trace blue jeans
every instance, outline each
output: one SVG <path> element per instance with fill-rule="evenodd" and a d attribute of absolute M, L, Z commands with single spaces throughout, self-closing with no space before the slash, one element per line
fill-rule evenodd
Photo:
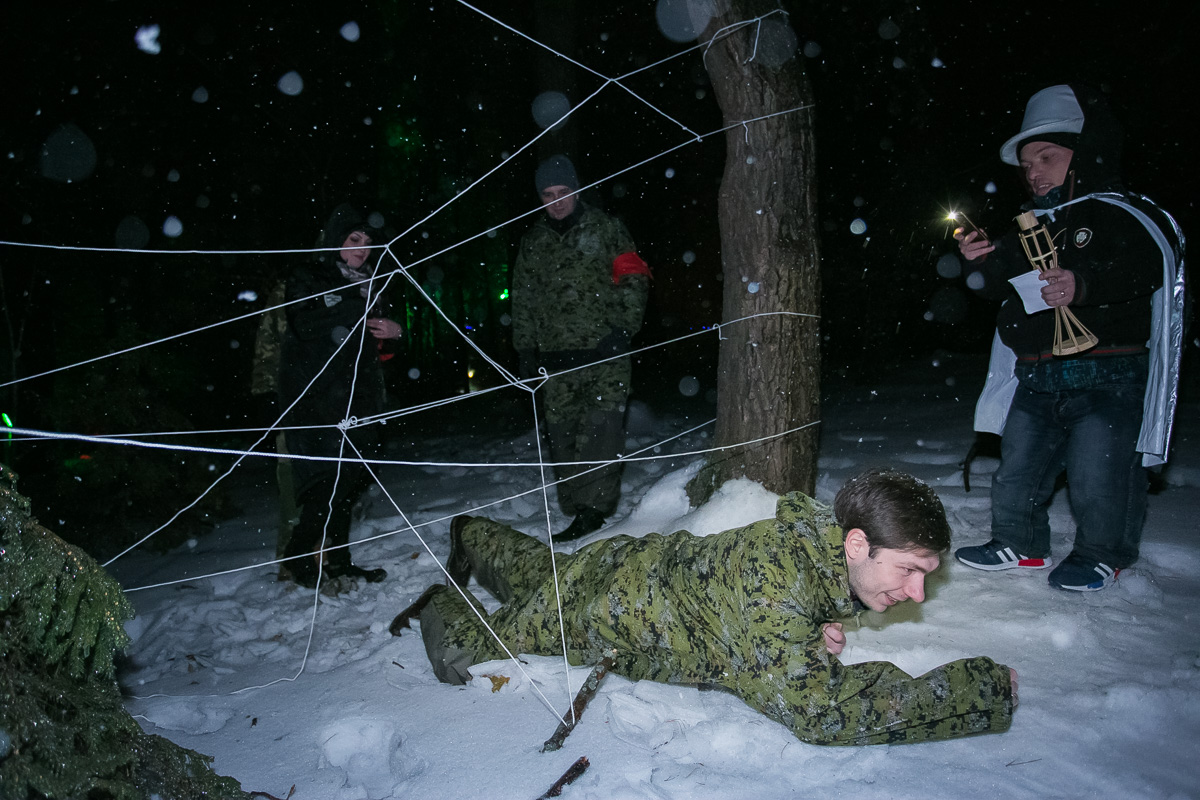
<path fill-rule="evenodd" d="M 1035 392 L 1021 386 L 1016 390 L 1002 439 L 1001 463 L 992 483 L 992 536 L 1018 553 L 1034 558 L 1050 556 L 1048 508 L 1058 476 L 1066 470 L 1071 509 L 1077 525 L 1073 552 L 1086 559 L 1101 562 L 1120 570 L 1137 560 L 1147 504 L 1148 477 L 1135 448 L 1141 425 L 1145 383 L 1119 384 L 1051 392 Z"/>

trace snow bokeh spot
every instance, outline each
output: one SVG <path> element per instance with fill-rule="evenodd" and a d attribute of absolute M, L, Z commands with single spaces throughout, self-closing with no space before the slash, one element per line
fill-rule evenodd
<path fill-rule="evenodd" d="M 341 36 L 348 42 L 357 42 L 361 34 L 359 26 L 357 22 L 351 21 L 346 23 L 341 27 L 340 32 Z"/>
<path fill-rule="evenodd" d="M 135 34 L 135 42 L 138 49 L 143 52 L 150 54 L 159 54 L 161 51 L 161 45 L 157 40 L 160 33 L 160 26 L 156 24 L 139 27 Z"/>
<path fill-rule="evenodd" d="M 768 68 L 777 69 L 793 57 L 798 47 L 798 40 L 786 17 L 781 15 L 776 15 L 762 20 L 755 57 L 762 61 Z"/>
<path fill-rule="evenodd" d="M 694 252 L 689 250 L 682 253 L 682 261 L 686 264 L 691 264 L 695 262 L 696 256 Z"/>
<path fill-rule="evenodd" d="M 541 93 L 534 98 L 532 105 L 532 112 L 535 122 L 543 129 L 551 127 L 570 111 L 571 107 L 570 101 L 564 93 L 552 89 Z"/>
<path fill-rule="evenodd" d="M 892 40 L 899 36 L 901 30 L 897 23 L 889 18 L 881 21 L 878 27 L 878 33 L 881 38 L 885 40 Z"/>
<path fill-rule="evenodd" d="M 126 215 L 118 225 L 114 236 L 116 247 L 123 249 L 142 249 L 148 244 L 150 237 L 150 231 L 147 225 L 139 218 L 133 215 Z"/>
<path fill-rule="evenodd" d="M 936 269 L 939 276 L 949 279 L 958 278 L 961 274 L 961 262 L 958 256 L 953 253 L 946 253 L 941 256 L 936 265 Z"/>
<path fill-rule="evenodd" d="M 69 123 L 58 126 L 49 136 L 42 145 L 40 166 L 42 175 L 48 179 L 68 183 L 77 182 L 90 176 L 97 165 L 97 152 L 93 143 L 84 131 L 74 124 Z"/>
<path fill-rule="evenodd" d="M 297 71 L 292 70 L 280 77 L 277 83 L 278 89 L 283 93 L 290 96 L 297 96 L 303 91 L 304 85 L 303 79 Z"/>
<path fill-rule="evenodd" d="M 203 86 L 199 86 L 194 91 L 191 97 L 193 101 L 199 104 L 205 103 L 209 98 L 208 90 Z"/>
<path fill-rule="evenodd" d="M 866 232 L 867 226 L 864 220 L 860 218 L 855 218 L 850 225 L 850 231 L 856 235 L 860 235 Z"/>
<path fill-rule="evenodd" d="M 821 46 L 814 41 L 809 41 L 805 43 L 803 51 L 806 57 L 814 59 L 820 56 L 822 51 Z"/>
<path fill-rule="evenodd" d="M 692 376 L 686 376 L 679 381 L 679 393 L 686 397 L 694 397 L 699 393 L 700 385 L 699 380 Z"/>
<path fill-rule="evenodd" d="M 994 182 L 990 181 L 984 186 L 984 192 L 988 194 L 995 194 L 998 190 L 997 186 Z"/>
<path fill-rule="evenodd" d="M 691 0 L 658 0 L 655 13 L 658 26 L 661 33 L 672 42 L 683 43 L 695 40 L 707 25 L 713 14 L 713 9 L 710 3 Z"/>
<path fill-rule="evenodd" d="M 175 238 L 182 234 L 183 226 L 181 220 L 177 217 L 172 215 L 167 217 L 163 224 L 162 229 L 164 235 L 171 238 Z"/>
<path fill-rule="evenodd" d="M 980 290 L 984 288 L 985 283 L 985 279 L 983 275 L 980 271 L 974 271 L 968 275 L 966 281 L 968 288 L 975 290 Z"/>

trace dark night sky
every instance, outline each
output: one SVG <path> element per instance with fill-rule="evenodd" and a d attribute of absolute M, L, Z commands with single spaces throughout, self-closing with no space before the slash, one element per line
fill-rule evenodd
<path fill-rule="evenodd" d="M 405 230 L 539 132 L 529 107 L 538 91 L 560 85 L 576 102 L 600 86 L 599 78 L 561 64 L 556 78 L 536 47 L 451 0 L 401 3 L 186 4 L 94 2 L 66 12 L 50 4 L 24 3 L 3 12 L 0 46 L 6 61 L 4 114 L 0 126 L 0 237 L 15 241 L 112 247 L 123 220 L 134 216 L 146 225 L 145 247 L 170 250 L 303 247 L 311 245 L 329 208 L 347 196 L 384 215 L 393 231 Z M 848 365 L 873 343 L 846 319 L 862 317 L 915 352 L 985 342 L 992 310 L 964 299 L 965 319 L 956 325 L 922 318 L 934 293 L 954 283 L 937 277 L 933 262 L 949 248 L 941 209 L 961 204 L 985 227 L 1004 228 L 1021 199 L 1013 172 L 998 161 L 998 145 L 1016 130 L 1027 95 L 1046 85 L 1082 79 L 1105 87 L 1127 128 L 1126 172 L 1130 188 L 1149 194 L 1174 213 L 1187 230 L 1195 228 L 1194 63 L 1184 49 L 1200 18 L 1191 0 L 1122 3 L 936 2 L 791 3 L 800 48 L 815 42 L 802 57 L 816 91 L 820 206 L 829 352 Z M 656 273 L 653 341 L 715 319 L 720 290 L 715 198 L 725 146 L 716 136 L 616 179 L 589 198 L 624 217 Z M 62 293 L 97 292 L 96 303 L 157 303 L 155 292 L 182 295 L 192 313 L 150 327 L 158 335 L 253 309 L 236 296 L 247 287 L 261 293 L 288 264 L 287 258 L 107 256 L 3 248 L 0 257 L 10 291 L 31 274 L 54 276 L 52 291 L 33 281 L 43 301 L 62 309 Z M 687 134 L 611 85 L 564 132 L 489 179 L 453 209 L 400 240 L 400 258 L 418 258 L 532 208 L 531 172 L 538 158 L 563 145 L 574 153 L 585 181 L 607 175 L 684 141 Z M 680 50 L 656 30 L 653 2 L 531 4 L 488 0 L 477 5 L 532 35 L 557 38 L 575 57 L 606 74 L 618 75 Z M 630 80 L 630 85 L 698 133 L 719 127 L 721 118 L 695 54 Z M 47 178 L 42 146 L 63 125 L 78 126 L 95 146 L 96 167 L 72 183 Z M 139 51 L 133 34 L 150 23 L 160 25 L 158 54 Z M 276 86 L 293 69 L 303 78 L 303 91 L 291 97 Z M 498 232 L 510 254 L 526 223 Z M 170 215 L 180 219 L 183 234 L 168 238 L 162 227 Z M 25 369 L 43 366 L 31 335 Z M 353 43 L 338 32 L 352 20 L 362 33 Z M 867 222 L 865 236 L 850 232 L 854 218 Z M 538 17 L 538 4 L 557 11 Z"/>

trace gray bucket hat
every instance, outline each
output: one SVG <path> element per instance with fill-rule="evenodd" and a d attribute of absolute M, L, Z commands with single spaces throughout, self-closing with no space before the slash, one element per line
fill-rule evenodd
<path fill-rule="evenodd" d="M 1020 132 L 1006 141 L 1000 151 L 1001 160 L 1007 164 L 1018 165 L 1018 146 L 1021 141 L 1032 138 L 1040 134 L 1053 133 L 1081 134 L 1084 122 L 1084 113 L 1072 89 L 1067 85 L 1056 85 L 1037 92 L 1028 100 Z"/>

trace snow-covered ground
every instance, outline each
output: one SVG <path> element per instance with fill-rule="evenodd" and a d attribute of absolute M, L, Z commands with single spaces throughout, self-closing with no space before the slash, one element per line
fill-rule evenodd
<path fill-rule="evenodd" d="M 570 702 L 561 658 L 529 657 L 521 672 L 510 661 L 481 665 L 466 688 L 439 684 L 430 671 L 417 629 L 396 639 L 386 631 L 392 616 L 442 576 L 433 559 L 446 556 L 449 517 L 538 486 L 537 471 L 524 468 L 415 467 L 387 472 L 384 482 L 400 510 L 378 488 L 370 495 L 354 540 L 400 531 L 353 548 L 356 562 L 389 569 L 388 580 L 314 603 L 314 593 L 277 580 L 274 566 L 132 592 L 138 612 L 122 680 L 130 709 L 148 730 L 215 757 L 215 768 L 251 789 L 298 798 L 536 798 L 582 755 L 592 766 L 562 794 L 568 798 L 831 798 L 1198 797 L 1200 734 L 1200 544 L 1196 537 L 1200 490 L 1200 424 L 1195 403 L 1181 406 L 1166 488 L 1152 496 L 1141 561 L 1104 592 L 1077 595 L 1050 589 L 1043 574 L 983 574 L 948 560 L 929 581 L 927 602 L 861 615 L 861 626 L 849 625 L 844 661 L 890 660 L 914 675 L 960 656 L 988 655 L 1019 670 L 1022 701 L 1010 732 L 939 743 L 861 748 L 807 746 L 730 695 L 609 676 L 562 751 L 538 752 L 558 722 L 533 689 L 535 684 L 560 712 Z M 981 456 L 972 469 L 972 491 L 965 493 L 958 465 L 972 441 L 971 412 L 984 366 L 978 359 L 940 358 L 893 368 L 868 379 L 826 381 L 818 497 L 828 502 L 846 477 L 872 465 L 894 465 L 934 484 L 947 507 L 957 546 L 989 539 L 989 481 L 997 461 Z M 749 481 L 731 484 L 702 509 L 689 509 L 682 485 L 698 464 L 693 457 L 629 464 L 620 512 L 598 536 L 684 529 L 703 535 L 772 515 L 775 497 Z M 247 513 L 165 557 L 131 553 L 110 568 L 128 589 L 268 561 L 273 557 L 276 507 L 261 464 L 236 492 Z M 394 442 L 395 457 L 434 461 L 505 462 L 527 458 L 532 426 L 437 424 L 428 437 Z M 671 404 L 635 405 L 630 441 L 644 447 L 712 415 L 699 402 L 676 398 Z M 539 493 L 500 504 L 485 513 L 544 538 L 545 518 Z M 1073 528 L 1064 490 L 1051 508 L 1056 556 L 1066 554 Z M 665 453 L 702 448 L 712 441 L 695 433 L 661 448 Z M 404 519 L 412 522 L 434 553 L 427 553 Z M 569 676 L 576 689 L 588 672 L 578 667 Z M 509 677 L 497 691 L 488 675 Z"/>

